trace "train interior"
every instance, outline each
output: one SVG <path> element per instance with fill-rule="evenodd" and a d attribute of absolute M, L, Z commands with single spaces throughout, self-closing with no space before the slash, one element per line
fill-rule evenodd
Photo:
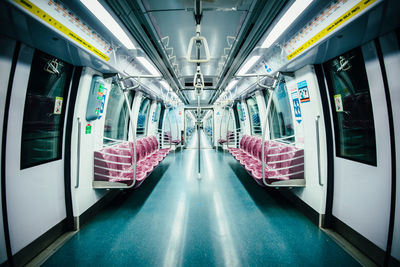
<path fill-rule="evenodd" d="M 400 0 L 88 0 L 0 0 L 0 135 L 1 159 L 0 266 L 270 266 L 400 266 L 400 183 L 399 179 L 400 132 Z"/>

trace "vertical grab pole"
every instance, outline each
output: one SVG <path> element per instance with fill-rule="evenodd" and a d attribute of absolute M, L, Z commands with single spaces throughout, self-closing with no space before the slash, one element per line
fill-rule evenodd
<path fill-rule="evenodd" d="M 197 125 L 198 143 L 198 179 L 201 179 L 201 161 L 200 156 L 201 158 L 200 147 L 200 119 L 199 121 L 200 113 L 200 96 L 198 96 L 198 112 Z"/>
<path fill-rule="evenodd" d="M 224 106 L 223 108 L 223 113 L 221 117 L 220 124 L 220 132 L 218 133 L 220 133 L 219 137 L 221 138 L 218 139 L 221 139 L 222 135 L 221 137 L 222 134 L 222 122 L 225 115 L 226 110 Z M 222 147 L 223 149 L 223 144 Z"/>
<path fill-rule="evenodd" d="M 266 110 L 264 127 L 262 135 L 262 158 L 261 156 L 262 164 L 262 177 L 263 183 L 265 186 L 269 186 L 266 181 L 265 178 L 265 142 L 266 132 L 268 121 L 268 117 L 270 110 L 271 105 L 273 96 L 274 94 L 274 90 L 276 86 L 278 81 L 279 73 L 277 73 L 272 87 L 267 89 L 271 92 L 269 97 L 267 106 Z M 259 81 L 258 79 L 258 84 L 260 85 Z"/>
<path fill-rule="evenodd" d="M 124 90 L 123 95 L 124 93 L 125 103 L 127 104 L 130 120 L 130 126 L 132 130 L 133 140 L 133 158 L 134 156 L 133 165 L 133 181 L 132 186 L 134 186 L 136 182 L 136 172 L 137 166 L 136 147 L 136 129 L 134 129 L 134 122 L 132 113 L 132 109 L 131 109 L 128 97 L 128 90 Z"/>
<path fill-rule="evenodd" d="M 169 112 L 170 114 L 170 109 L 169 107 L 167 115 L 168 117 L 169 128 L 171 132 L 171 136 L 168 137 L 169 140 L 170 150 L 172 147 L 171 141 L 172 137 L 172 128 L 170 118 Z"/>
<path fill-rule="evenodd" d="M 177 136 L 177 140 L 179 140 L 179 127 L 177 118 L 176 113 L 177 112 L 173 112 L 175 118 L 176 126 Z M 171 130 L 171 139 L 172 137 L 172 128 Z"/>
<path fill-rule="evenodd" d="M 229 138 L 230 136 L 228 134 L 230 122 L 231 117 L 231 113 L 229 105 L 227 106 L 228 108 L 228 113 L 229 113 L 228 117 L 228 121 L 226 130 L 227 146 L 227 150 L 229 147 Z"/>

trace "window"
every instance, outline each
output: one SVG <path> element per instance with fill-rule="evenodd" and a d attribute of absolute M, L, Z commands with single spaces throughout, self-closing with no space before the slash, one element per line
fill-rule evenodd
<path fill-rule="evenodd" d="M 155 123 L 159 121 L 161 112 L 161 103 L 157 103 L 157 105 L 153 115 L 152 122 L 154 122 Z"/>
<path fill-rule="evenodd" d="M 275 89 L 271 104 L 269 113 L 268 118 L 270 133 L 270 140 L 274 139 L 288 137 L 294 135 L 294 130 L 292 118 L 292 113 L 288 95 L 285 81 L 281 81 Z M 265 100 L 268 104 L 269 97 L 269 93 L 267 90 L 265 94 Z M 284 141 L 293 142 L 294 138 L 289 138 Z"/>
<path fill-rule="evenodd" d="M 150 100 L 144 97 L 143 97 L 141 101 L 140 107 L 139 110 L 137 124 L 137 128 L 136 132 L 137 136 L 142 136 L 146 135 L 146 126 L 147 118 L 149 110 L 150 104 Z"/>
<path fill-rule="evenodd" d="M 129 114 L 124 95 L 120 89 L 118 85 L 113 83 L 110 90 L 105 120 L 104 133 L 104 143 L 106 144 L 112 142 L 115 140 L 128 140 L 129 124 Z M 133 98 L 133 91 L 129 91 L 129 95 L 128 98 L 130 103 L 132 104 Z"/>
<path fill-rule="evenodd" d="M 249 116 L 251 124 L 251 131 L 252 135 L 258 135 L 262 133 L 261 125 L 260 120 L 258 105 L 257 104 L 256 99 L 254 96 L 246 100 L 247 106 L 248 106 Z"/>
<path fill-rule="evenodd" d="M 355 49 L 329 61 L 323 64 L 325 70 L 331 101 L 335 132 L 336 152 L 336 156 L 376 166 L 376 145 L 372 105 L 364 60 L 360 48 Z"/>
<path fill-rule="evenodd" d="M 25 103 L 22 131 L 21 150 L 21 169 L 23 169 L 56 160 L 61 159 L 62 155 L 62 150 L 63 130 L 68 90 L 71 78 L 73 66 L 40 51 L 36 50 L 32 62 Z"/>

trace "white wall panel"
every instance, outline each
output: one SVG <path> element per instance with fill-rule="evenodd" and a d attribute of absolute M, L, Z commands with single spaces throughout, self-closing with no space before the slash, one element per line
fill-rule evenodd
<path fill-rule="evenodd" d="M 301 111 L 302 115 L 301 122 L 297 122 L 293 115 L 293 121 L 296 137 L 296 146 L 304 147 L 305 159 L 305 171 L 306 187 L 302 188 L 297 188 L 292 190 L 297 196 L 320 214 L 325 214 L 326 192 L 327 169 L 326 146 L 326 139 L 322 106 L 317 79 L 313 66 L 308 65 L 295 72 L 295 77 L 291 78 L 285 77 L 288 93 L 291 97 L 291 90 L 297 89 L 297 83 L 306 80 L 310 97 L 310 102 L 301 103 Z M 319 117 L 320 157 L 320 159 L 317 158 L 316 127 L 315 120 L 318 115 Z M 321 165 L 320 173 L 323 186 L 320 186 L 319 182 L 317 165 L 319 159 Z M 292 111 L 293 111 L 293 100 L 289 97 Z"/>

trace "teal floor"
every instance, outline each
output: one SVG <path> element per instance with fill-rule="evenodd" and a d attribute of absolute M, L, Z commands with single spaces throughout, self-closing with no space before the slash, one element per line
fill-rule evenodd
<path fill-rule="evenodd" d="M 205 148 L 201 153 L 202 178 L 197 180 L 197 149 L 188 149 L 180 152 L 171 153 L 142 185 L 134 191 L 124 192 L 110 205 L 85 226 L 47 261 L 43 266 L 290 266 L 359 266 L 353 258 L 289 203 L 274 189 L 265 189 L 258 186 L 243 169 L 229 154 Z"/>

